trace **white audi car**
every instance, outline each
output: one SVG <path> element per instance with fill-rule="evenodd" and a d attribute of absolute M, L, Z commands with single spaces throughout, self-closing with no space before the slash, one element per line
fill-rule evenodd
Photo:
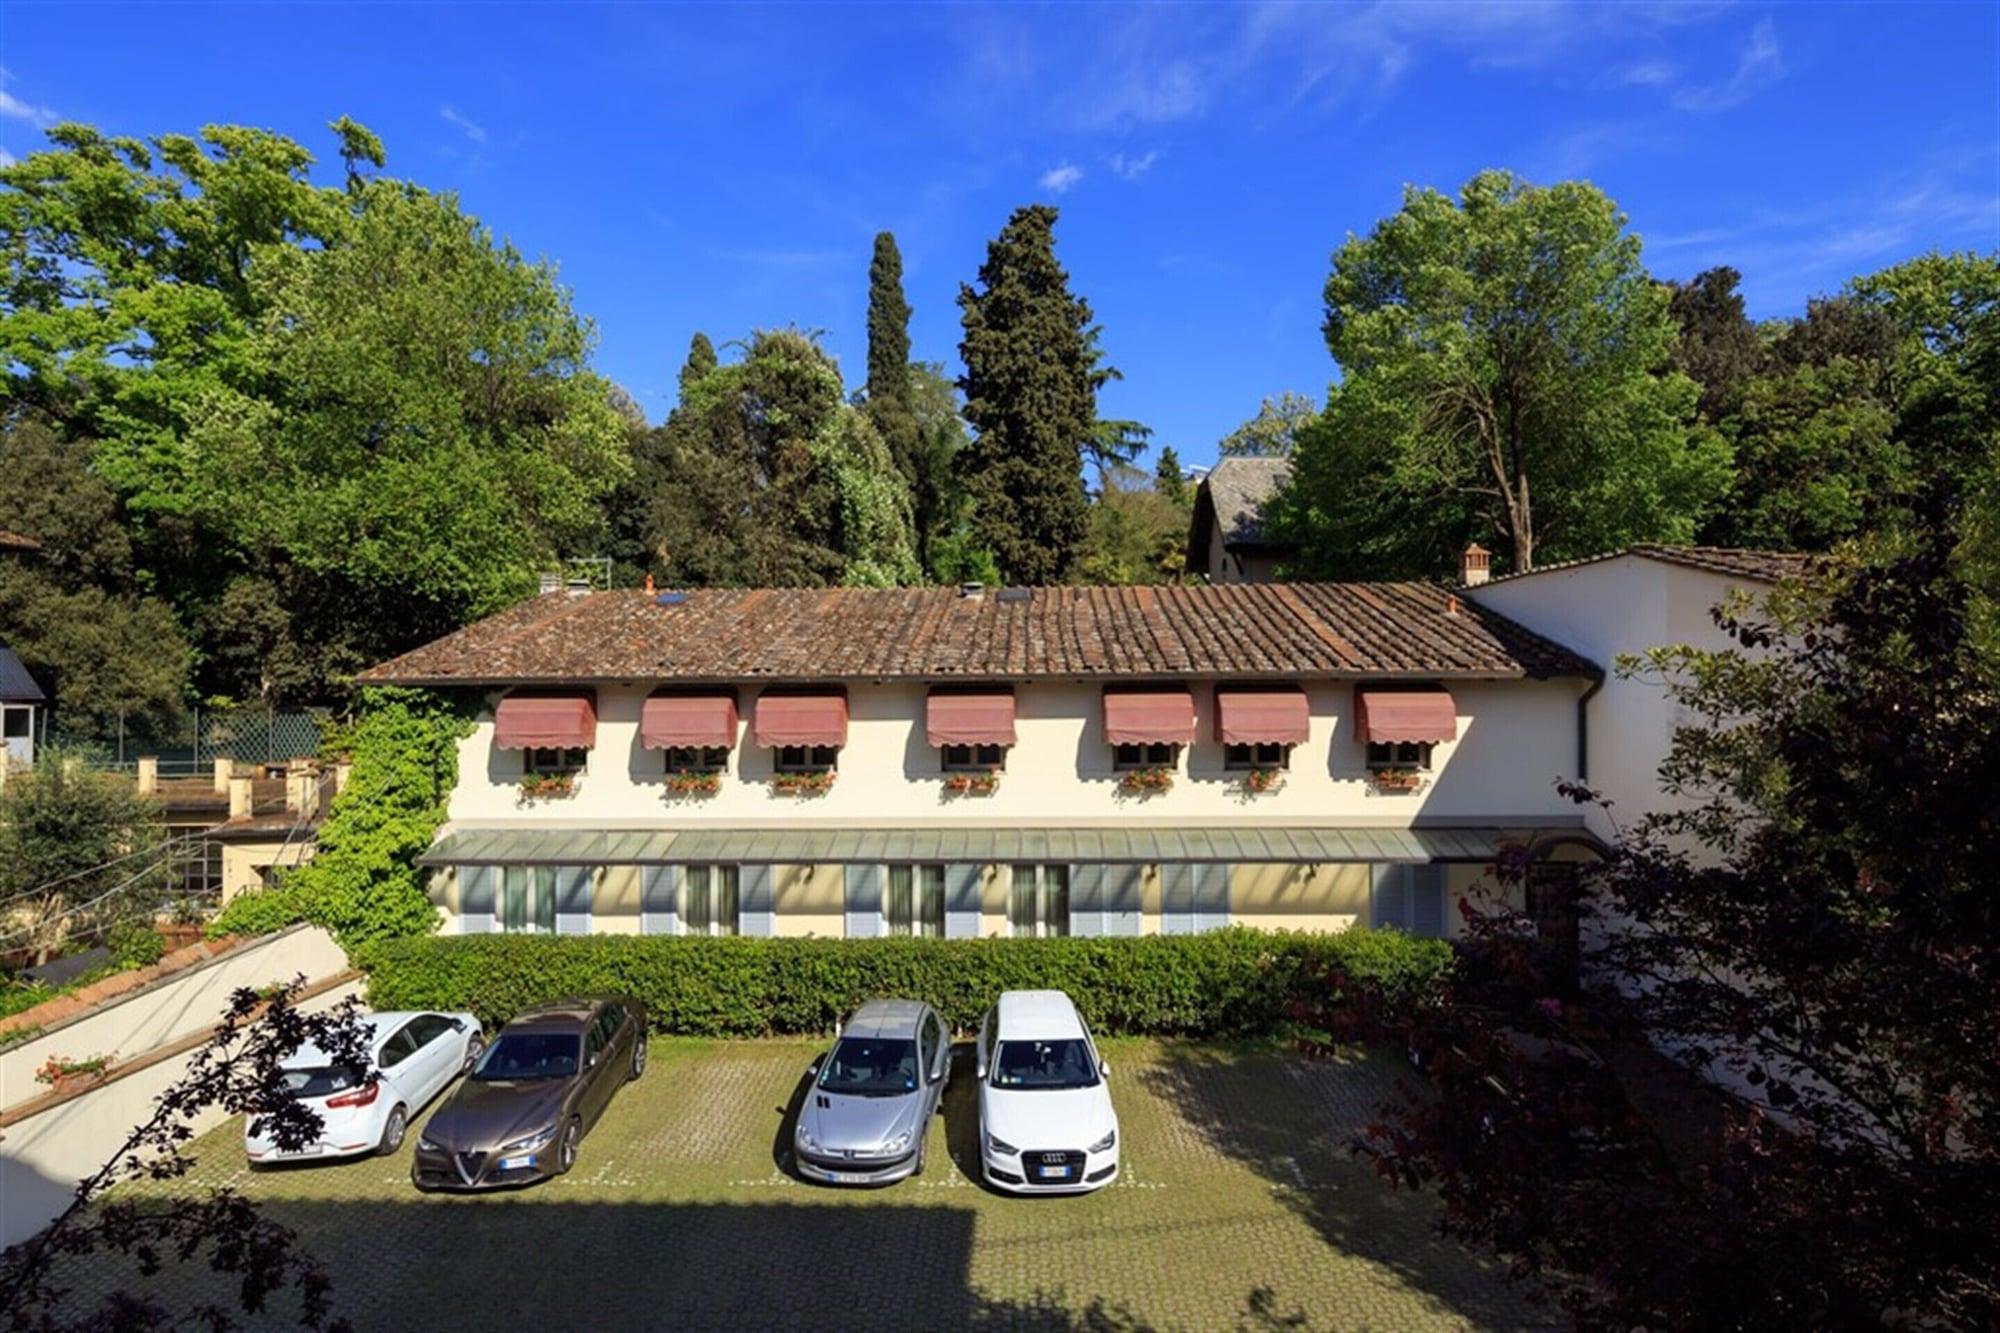
<path fill-rule="evenodd" d="M 982 1166 L 987 1183 L 1014 1193 L 1079 1193 L 1098 1189 L 1116 1179 L 1119 1171 L 1118 1121 L 1106 1086 L 1110 1067 L 1101 1059 L 1079 1013 L 1067 995 L 1058 991 L 1004 992 L 982 1022 L 977 1049 Z"/>
<path fill-rule="evenodd" d="M 315 1047 L 303 1046 L 280 1064 L 289 1095 L 314 1108 L 324 1120 L 320 1139 L 288 1152 L 263 1133 L 264 1123 L 254 1114 L 245 1124 L 246 1150 L 252 1166 L 369 1153 L 393 1154 L 403 1142 L 409 1121 L 459 1074 L 471 1067 L 485 1050 L 482 1026 L 472 1013 L 389 1012 L 364 1015 L 359 1021 L 368 1034 L 368 1065 L 361 1067 L 335 1064 Z"/>

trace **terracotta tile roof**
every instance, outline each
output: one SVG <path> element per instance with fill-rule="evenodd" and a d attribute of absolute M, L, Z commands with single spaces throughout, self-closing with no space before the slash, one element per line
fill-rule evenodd
<path fill-rule="evenodd" d="M 1599 674 L 1585 659 L 1435 585 L 1411 583 L 1035 588 L 963 597 L 954 589 L 713 589 L 688 592 L 680 603 L 666 606 L 642 590 L 545 594 L 360 674 L 363 683 L 484 684 L 601 680 L 750 681 L 1172 677 L 1540 677 Z"/>
<path fill-rule="evenodd" d="M 1804 573 L 1817 557 L 1807 553 L 1762 551 L 1740 548 L 1654 544 L 1640 544 L 1576 559 L 1537 566 L 1536 569 L 1494 576 L 1488 583 L 1498 583 L 1630 556 L 1637 556 L 1726 576 L 1773 583 Z"/>

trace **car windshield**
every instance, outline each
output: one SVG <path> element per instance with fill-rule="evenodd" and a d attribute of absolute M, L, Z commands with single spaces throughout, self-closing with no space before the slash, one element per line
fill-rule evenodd
<path fill-rule="evenodd" d="M 288 1067 L 280 1071 L 280 1082 L 285 1091 L 295 1097 L 312 1098 L 327 1096 L 358 1086 L 364 1078 L 363 1071 L 352 1066 Z"/>
<path fill-rule="evenodd" d="M 991 1080 L 992 1086 L 1023 1090 L 1088 1088 L 1097 1084 L 1098 1075 L 1087 1044 L 1080 1039 L 1001 1041 L 992 1067 Z"/>
<path fill-rule="evenodd" d="M 911 1039 L 845 1038 L 838 1042 L 822 1067 L 817 1087 L 826 1091 L 863 1096 L 901 1095 L 915 1090 L 920 1079 L 916 1043 Z"/>
<path fill-rule="evenodd" d="M 580 1038 L 574 1034 L 556 1033 L 504 1033 L 486 1053 L 470 1077 L 476 1080 L 501 1081 L 564 1078 L 574 1074 L 578 1066 Z"/>

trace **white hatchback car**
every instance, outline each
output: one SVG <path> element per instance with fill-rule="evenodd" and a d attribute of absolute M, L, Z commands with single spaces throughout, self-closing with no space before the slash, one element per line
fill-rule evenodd
<path fill-rule="evenodd" d="M 1119 1173 L 1118 1121 L 1106 1086 L 1110 1066 L 1101 1060 L 1082 1018 L 1067 995 L 1058 991 L 1004 992 L 982 1022 L 977 1049 L 982 1167 L 988 1184 L 1015 1193 L 1074 1193 L 1092 1191 L 1114 1181 Z"/>
<path fill-rule="evenodd" d="M 457 1076 L 475 1063 L 486 1048 L 481 1025 L 472 1013 L 389 1012 L 364 1015 L 359 1021 L 368 1035 L 369 1064 L 362 1068 L 334 1065 L 323 1052 L 306 1045 L 280 1063 L 289 1093 L 318 1112 L 324 1121 L 320 1139 L 287 1152 L 263 1133 L 261 1120 L 252 1115 L 245 1128 L 247 1154 L 252 1166 L 369 1153 L 391 1154 L 400 1147 L 410 1120 Z"/>

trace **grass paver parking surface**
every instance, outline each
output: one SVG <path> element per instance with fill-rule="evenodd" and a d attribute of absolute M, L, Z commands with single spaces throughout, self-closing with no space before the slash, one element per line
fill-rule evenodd
<path fill-rule="evenodd" d="M 961 1048 L 923 1176 L 883 1190 L 835 1190 L 798 1181 L 780 1164 L 806 1065 L 821 1047 L 808 1041 L 655 1041 L 646 1076 L 621 1090 L 568 1176 L 526 1190 L 474 1197 L 418 1195 L 407 1180 L 412 1139 L 397 1156 L 250 1173 L 243 1162 L 240 1121 L 225 1125 L 196 1144 L 198 1185 L 232 1184 L 297 1231 L 334 1277 L 336 1307 L 359 1329 L 530 1327 L 538 1329 L 1299 1328 L 1353 1330 L 1515 1328 L 1542 1322 L 1486 1263 L 1433 1234 L 1431 1200 L 1389 1191 L 1346 1147 L 1395 1079 L 1394 1065 L 1371 1057 L 1316 1063 L 1273 1049 L 1146 1041 L 1106 1042 L 1123 1142 L 1121 1180 L 1087 1197 L 1015 1199 L 976 1184 L 976 1112 L 969 1051 Z M 217 1279 L 193 1266 L 154 1280 L 194 1287 Z M 81 1296 L 111 1280 L 102 1265 L 72 1280 Z"/>

